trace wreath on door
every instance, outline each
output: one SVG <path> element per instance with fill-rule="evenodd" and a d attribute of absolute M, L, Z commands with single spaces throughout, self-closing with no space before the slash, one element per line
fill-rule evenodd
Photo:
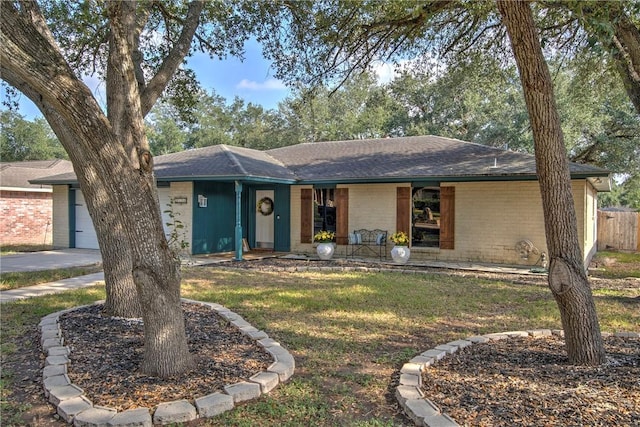
<path fill-rule="evenodd" d="M 273 213 L 274 207 L 274 203 L 272 199 L 268 197 L 264 197 L 258 201 L 257 206 L 257 211 L 261 213 L 262 215 L 267 216 L 271 215 Z"/>

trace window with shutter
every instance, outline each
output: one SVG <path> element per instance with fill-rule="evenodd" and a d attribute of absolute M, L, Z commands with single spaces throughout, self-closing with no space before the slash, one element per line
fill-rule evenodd
<path fill-rule="evenodd" d="M 413 224 L 412 233 L 412 246 L 421 247 L 433 247 L 443 249 L 454 249 L 454 234 L 455 228 L 454 224 L 455 212 L 455 187 L 440 187 L 437 183 L 433 185 L 416 186 L 412 188 L 412 220 Z"/>

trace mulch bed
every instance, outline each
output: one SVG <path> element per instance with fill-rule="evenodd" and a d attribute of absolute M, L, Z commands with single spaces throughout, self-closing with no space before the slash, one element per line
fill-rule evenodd
<path fill-rule="evenodd" d="M 553 336 L 537 338 L 514 338 L 473 345 L 444 358 L 424 372 L 422 389 L 426 397 L 461 425 L 485 426 L 640 426 L 640 344 L 638 339 L 605 338 L 605 346 L 608 357 L 607 363 L 598 367 L 575 366 L 568 364 L 563 339 Z"/>
<path fill-rule="evenodd" d="M 246 380 L 253 375 L 266 369 L 273 361 L 273 357 L 254 341 L 242 334 L 213 310 L 198 304 L 184 303 L 183 307 L 187 337 L 190 351 L 195 357 L 195 365 L 192 371 L 175 377 L 163 379 L 142 374 L 137 369 L 143 359 L 143 325 L 141 320 L 135 320 L 105 317 L 101 315 L 101 305 L 94 305 L 67 313 L 60 317 L 60 324 L 66 344 L 71 349 L 69 375 L 70 380 L 85 391 L 85 395 L 96 405 L 110 407 L 122 411 L 139 407 L 154 407 L 161 403 L 182 399 L 192 400 L 216 392 L 223 392 L 223 386 Z"/>

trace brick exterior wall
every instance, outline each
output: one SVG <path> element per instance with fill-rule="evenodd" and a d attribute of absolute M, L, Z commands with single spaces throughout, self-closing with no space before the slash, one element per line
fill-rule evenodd
<path fill-rule="evenodd" d="M 415 261 L 424 260 L 453 262 L 457 261 L 523 265 L 532 265 L 539 260 L 539 254 L 533 255 L 528 259 L 521 259 L 515 249 L 515 244 L 524 239 L 530 240 L 540 252 L 547 252 L 544 222 L 538 181 L 506 181 L 502 182 L 442 182 L 441 186 L 455 186 L 455 250 L 445 250 L 437 248 L 411 247 L 411 259 Z M 409 184 L 364 184 L 349 186 L 349 229 L 366 228 L 380 228 L 395 232 L 396 210 L 396 187 Z M 574 180 L 572 186 L 577 217 L 578 235 L 586 264 L 593 253 L 595 228 L 593 213 L 597 196 L 584 180 Z M 300 186 L 291 186 L 291 252 L 314 253 L 313 245 L 300 243 Z M 345 248 L 338 245 L 335 256 L 344 256 Z"/>
<path fill-rule="evenodd" d="M 43 192 L 0 190 L 0 240 L 2 245 L 21 244 L 52 244 L 52 209 L 53 205 L 51 192 Z"/>
<path fill-rule="evenodd" d="M 349 187 L 349 228 L 350 232 L 356 229 L 376 229 L 387 230 L 390 235 L 395 233 L 396 221 L 396 204 L 397 192 L 396 187 L 408 185 L 396 184 L 360 184 L 347 186 L 340 185 L 339 187 Z"/>

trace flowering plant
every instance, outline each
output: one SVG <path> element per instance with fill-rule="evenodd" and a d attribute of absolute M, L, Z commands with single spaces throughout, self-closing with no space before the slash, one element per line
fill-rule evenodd
<path fill-rule="evenodd" d="M 335 234 L 336 233 L 324 230 L 320 231 L 314 235 L 314 242 L 324 243 L 328 243 L 333 241 Z"/>
<path fill-rule="evenodd" d="M 407 234 L 403 232 L 397 232 L 390 236 L 390 240 L 397 245 L 402 246 L 407 246 L 409 243 L 409 238 Z"/>

